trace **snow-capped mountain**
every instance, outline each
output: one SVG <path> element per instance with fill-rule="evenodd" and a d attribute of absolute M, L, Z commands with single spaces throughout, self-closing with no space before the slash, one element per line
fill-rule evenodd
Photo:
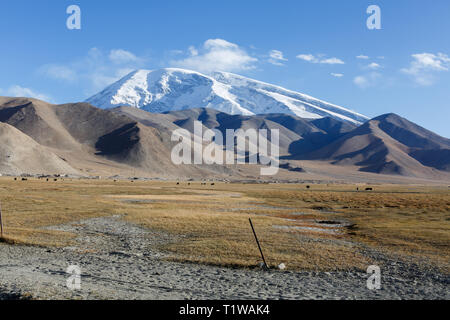
<path fill-rule="evenodd" d="M 217 72 L 207 75 L 185 69 L 168 68 L 157 70 L 140 70 L 134 71 L 86 101 L 94 106 L 105 109 L 121 106 L 130 106 L 157 113 L 195 108 L 211 108 L 231 114 L 252 115 L 256 114 L 279 113 L 290 114 L 305 118 L 316 119 L 329 116 L 336 119 L 357 124 L 367 121 L 367 117 L 353 111 L 312 97 L 304 94 L 288 90 L 280 87 L 226 72 Z"/>

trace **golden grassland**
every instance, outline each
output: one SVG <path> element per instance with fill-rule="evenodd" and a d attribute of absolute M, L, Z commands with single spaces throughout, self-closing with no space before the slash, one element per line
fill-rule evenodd
<path fill-rule="evenodd" d="M 219 183 L 204 185 L 200 183 L 151 182 L 98 180 L 49 181 L 34 179 L 26 181 L 15 181 L 11 178 L 0 178 L 0 200 L 2 205 L 5 235 L 2 241 L 11 245 L 20 244 L 47 246 L 69 246 L 77 235 L 44 229 L 45 227 L 74 222 L 93 217 L 120 215 L 126 220 L 170 235 L 171 241 L 159 246 L 172 260 L 228 266 L 253 267 L 261 260 L 247 219 L 252 218 L 268 263 L 273 266 L 283 262 L 292 270 L 342 270 L 354 268 L 364 269 L 373 261 L 364 254 L 363 247 L 375 248 L 385 253 L 428 261 L 449 273 L 450 257 L 450 190 L 446 187 L 399 186 L 391 185 L 373 186 L 374 191 L 362 191 L 366 186 L 346 185 L 311 185 L 310 189 L 300 184 L 231 184 Z M 347 227 L 336 228 L 329 224 L 318 225 L 317 221 L 346 221 Z"/>

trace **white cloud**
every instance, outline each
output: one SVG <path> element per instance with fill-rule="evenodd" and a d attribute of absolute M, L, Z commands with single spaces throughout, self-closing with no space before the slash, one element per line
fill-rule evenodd
<path fill-rule="evenodd" d="M 376 72 L 371 72 L 370 74 L 357 76 L 353 79 L 354 84 L 361 88 L 366 88 L 371 87 L 376 85 L 378 80 L 381 76 L 382 75 Z"/>
<path fill-rule="evenodd" d="M 320 63 L 325 64 L 345 64 L 341 59 L 335 58 L 327 58 L 329 59 L 324 59 L 320 61 Z"/>
<path fill-rule="evenodd" d="M 281 51 L 277 50 L 272 50 L 269 52 L 269 56 L 270 58 L 268 61 L 272 64 L 279 66 L 283 66 L 285 64 L 281 63 L 284 61 L 288 61 L 288 59 L 286 59 Z"/>
<path fill-rule="evenodd" d="M 274 59 L 285 61 L 288 61 L 288 59 L 284 58 L 283 54 L 284 53 L 278 50 L 273 50 L 271 51 L 270 52 L 270 57 Z"/>
<path fill-rule="evenodd" d="M 23 87 L 18 85 L 14 85 L 9 88 L 9 89 L 5 91 L 6 96 L 17 97 L 24 97 L 35 98 L 41 100 L 48 101 L 46 102 L 51 101 L 51 99 L 48 95 L 40 93 L 37 92 L 29 88 Z"/>
<path fill-rule="evenodd" d="M 449 63 L 450 63 L 450 59 L 446 54 L 438 53 L 437 55 L 429 53 L 423 53 L 421 54 L 413 54 L 412 56 L 414 60 L 413 61 L 408 69 L 403 69 L 408 72 L 413 73 L 424 69 L 440 71 L 448 71 Z"/>
<path fill-rule="evenodd" d="M 426 86 L 430 85 L 434 83 L 434 75 L 436 72 L 449 71 L 450 65 L 450 58 L 448 55 L 441 53 L 434 54 L 430 53 L 422 53 L 418 54 L 413 54 L 412 56 L 413 60 L 410 64 L 408 68 L 401 69 L 401 72 L 412 76 L 417 84 Z"/>
<path fill-rule="evenodd" d="M 168 51 L 171 53 L 169 54 L 175 55 L 179 55 L 185 53 L 181 50 L 180 50 L 174 49 L 176 50 L 172 50 Z"/>
<path fill-rule="evenodd" d="M 367 66 L 368 70 L 369 69 L 375 70 L 381 68 L 381 65 L 377 63 L 373 62 L 368 65 Z"/>
<path fill-rule="evenodd" d="M 369 56 L 363 55 L 359 55 L 355 57 L 358 59 L 362 59 L 365 60 L 369 59 Z"/>
<path fill-rule="evenodd" d="M 205 42 L 201 48 L 189 47 L 188 57 L 184 58 L 184 59 L 171 61 L 171 65 L 175 67 L 179 67 L 191 69 L 202 72 L 220 71 L 237 72 L 245 70 L 254 69 L 254 65 L 258 60 L 247 53 L 246 51 L 235 44 L 222 39 L 210 39 Z"/>
<path fill-rule="evenodd" d="M 227 41 L 223 39 L 209 39 L 205 41 L 204 46 L 205 49 L 209 49 L 226 48 L 235 49 L 239 48 L 238 45 Z"/>
<path fill-rule="evenodd" d="M 61 80 L 72 84 L 77 83 L 85 84 L 89 86 L 86 92 L 87 95 L 92 94 L 118 80 L 130 72 L 143 66 L 145 59 L 137 56 L 131 52 L 121 49 L 115 49 L 105 53 L 101 50 L 97 48 L 91 48 L 85 56 L 70 62 L 63 64 L 48 64 L 43 66 L 38 69 L 38 73 L 44 76 L 57 80 Z"/>
<path fill-rule="evenodd" d="M 77 75 L 75 71 L 69 67 L 67 66 L 61 65 L 49 64 L 43 66 L 39 68 L 39 73 L 40 73 L 54 79 L 67 81 L 71 82 L 75 80 Z"/>
<path fill-rule="evenodd" d="M 190 46 L 189 49 L 188 49 L 191 56 L 197 56 L 199 53 L 197 49 L 193 46 Z"/>
<path fill-rule="evenodd" d="M 332 73 L 330 74 L 334 77 L 340 78 L 344 76 L 344 74 L 340 73 Z"/>
<path fill-rule="evenodd" d="M 316 63 L 318 62 L 318 60 L 314 55 L 310 54 L 298 54 L 296 58 L 309 62 Z"/>
<path fill-rule="evenodd" d="M 367 86 L 368 82 L 368 80 L 363 76 L 359 76 L 355 77 L 353 81 L 356 85 L 360 87 L 364 87 Z"/>
<path fill-rule="evenodd" d="M 112 62 L 118 64 L 122 64 L 132 62 L 136 62 L 140 59 L 137 57 L 132 53 L 128 51 L 121 49 L 115 49 L 110 51 L 109 58 Z"/>
<path fill-rule="evenodd" d="M 321 55 L 304 54 L 300 54 L 295 58 L 302 60 L 312 63 L 329 64 L 345 64 L 345 62 L 340 59 L 335 57 L 329 58 L 325 58 Z"/>

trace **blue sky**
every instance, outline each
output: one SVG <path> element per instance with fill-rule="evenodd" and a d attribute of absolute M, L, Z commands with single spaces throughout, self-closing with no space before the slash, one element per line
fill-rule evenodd
<path fill-rule="evenodd" d="M 119 1 L 95 0 L 72 1 L 58 0 L 0 1 L 0 30 L 2 50 L 0 50 L 0 95 L 19 96 L 33 96 L 57 103 L 82 101 L 134 68 L 186 67 L 205 73 L 215 68 L 236 73 L 305 93 L 324 100 L 350 108 L 371 117 L 390 112 L 395 112 L 443 136 L 450 137 L 450 0 L 398 0 L 392 1 L 336 0 L 220 1 L 216 0 L 168 1 L 138 0 Z M 368 5 L 378 5 L 381 9 L 382 30 L 369 30 L 366 26 Z M 68 30 L 66 8 L 73 3 L 81 8 L 81 30 Z"/>

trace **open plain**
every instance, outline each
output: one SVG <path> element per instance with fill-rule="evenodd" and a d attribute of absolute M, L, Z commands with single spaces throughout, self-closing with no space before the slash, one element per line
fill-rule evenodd
<path fill-rule="evenodd" d="M 448 299 L 450 278 L 450 191 L 447 186 L 324 184 L 258 184 L 203 182 L 164 182 L 129 180 L 28 179 L 24 181 L 0 177 L 0 194 L 5 232 L 0 244 L 0 298 L 61 299 L 69 298 L 88 299 L 257 299 L 343 299 L 406 298 Z M 382 290 L 371 291 L 366 287 L 369 265 L 381 266 Z M 70 291 L 65 284 L 70 275 L 65 272 L 69 265 L 78 265 L 82 270 L 80 290 Z M 249 224 L 248 218 L 253 220 L 270 272 L 258 268 L 261 258 Z M 286 270 L 278 270 L 277 265 L 284 263 Z"/>

